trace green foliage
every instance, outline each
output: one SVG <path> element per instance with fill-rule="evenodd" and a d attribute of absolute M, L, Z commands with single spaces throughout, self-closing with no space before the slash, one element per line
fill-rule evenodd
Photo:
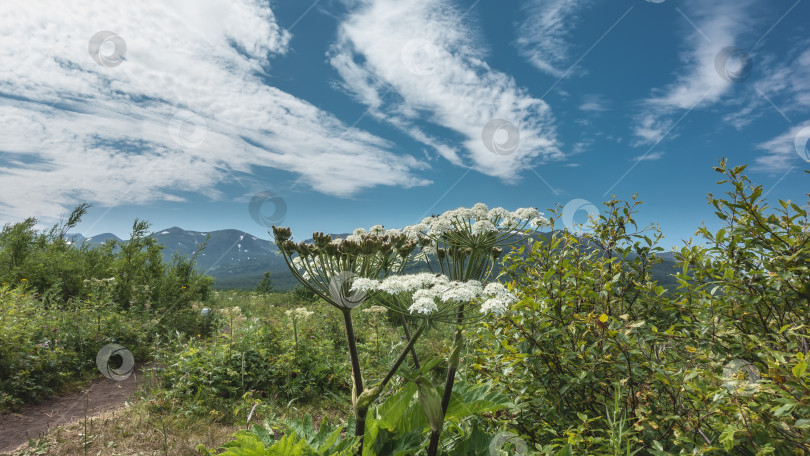
<path fill-rule="evenodd" d="M 246 395 L 262 400 L 272 399 L 287 402 L 292 400 L 304 402 L 319 398 L 328 393 L 345 393 L 349 391 L 347 366 L 336 366 L 333 359 L 342 359 L 330 344 L 318 344 L 310 325 L 302 321 L 298 323 L 306 343 L 301 343 L 296 355 L 291 331 L 278 314 L 272 321 L 244 315 L 238 307 L 219 309 L 216 316 L 221 325 L 227 325 L 227 331 L 212 340 L 197 338 L 187 341 L 180 338 L 160 348 L 156 359 L 161 366 L 154 370 L 160 381 L 160 388 L 151 399 L 158 409 L 163 409 L 173 404 L 175 413 L 186 413 L 201 416 L 214 414 L 230 420 L 234 418 L 230 413 L 235 404 Z"/>
<path fill-rule="evenodd" d="M 176 309 L 188 309 L 193 300 L 207 300 L 213 280 L 194 270 L 194 262 L 204 245 L 190 258 L 175 257 L 167 264 L 161 255 L 163 248 L 148 232 L 149 223 L 135 219 L 129 241 L 112 241 L 96 246 L 85 244 L 76 247 L 67 237 L 67 231 L 77 224 L 89 206 L 84 204 L 73 210 L 67 221 L 56 225 L 47 232 L 35 231 L 36 219 L 32 218 L 13 225 L 5 225 L 0 235 L 0 283 L 24 284 L 47 305 L 62 305 L 76 299 L 86 300 L 94 290 L 92 280 L 114 278 L 111 288 L 105 297 L 111 303 L 125 309 L 158 310 L 164 313 Z"/>
<path fill-rule="evenodd" d="M 44 308 L 41 302 L 34 297 L 26 287 L 11 288 L 7 286 L 0 286 L 0 411 L 16 410 L 24 402 L 37 402 L 89 376 L 99 376 L 95 361 L 97 352 L 107 343 L 119 343 L 131 351 L 139 363 L 149 358 L 152 331 L 155 327 L 154 323 L 146 316 L 111 308 L 98 308 L 90 302 L 76 302 L 68 310 L 55 307 Z"/>
<path fill-rule="evenodd" d="M 256 285 L 255 292 L 262 294 L 266 294 L 272 292 L 273 290 L 271 275 L 269 271 L 266 271 L 263 276 L 261 281 Z"/>
<path fill-rule="evenodd" d="M 354 418 L 350 419 L 347 426 L 335 425 L 324 419 L 317 431 L 313 425 L 311 416 L 307 415 L 302 421 L 282 420 L 280 424 L 286 435 L 276 441 L 272 430 L 276 427 L 267 422 L 264 427 L 254 426 L 252 430 L 238 432 L 231 441 L 224 445 L 226 455 L 311 454 L 354 454 L 359 443 L 357 436 L 340 439 L 341 433 L 354 428 Z M 364 436 L 363 456 L 414 455 L 427 444 L 426 431 L 430 426 L 424 411 L 417 398 L 419 388 L 415 382 L 408 382 L 383 402 L 370 408 L 366 420 L 366 432 Z M 446 418 L 446 427 L 441 446 L 450 455 L 489 455 L 489 446 L 493 436 L 481 430 L 481 415 L 506 408 L 510 404 L 504 396 L 484 385 L 468 385 L 461 382 L 454 390 Z M 289 453 L 276 453 L 282 449 Z"/>
<path fill-rule="evenodd" d="M 98 246 L 74 245 L 67 234 L 80 220 L 89 206 L 84 203 L 72 211 L 67 220 L 55 225 L 47 232 L 36 232 L 36 219 L 31 218 L 13 225 L 5 225 L 0 233 L 0 366 L 0 410 L 16 408 L 24 402 L 38 401 L 91 375 L 98 375 L 95 359 L 98 350 L 108 343 L 120 343 L 134 354 L 137 364 L 151 359 L 151 343 L 166 334 L 177 332 L 207 335 L 211 328 L 199 312 L 192 309 L 192 302 L 207 300 L 212 281 L 192 268 L 196 255 L 189 259 L 175 257 L 167 265 L 160 255 L 162 248 L 147 232 L 148 223 L 136 219 L 130 241 L 110 242 Z"/>
<path fill-rule="evenodd" d="M 225 456 L 314 456 L 322 455 L 339 456 L 349 456 L 355 454 L 357 445 L 360 440 L 356 437 L 340 437 L 344 430 L 344 425 L 334 425 L 325 417 L 317 430 L 313 425 L 312 417 L 307 414 L 303 420 L 285 420 L 282 424 L 288 432 L 278 440 L 275 440 L 273 428 L 269 422 L 265 422 L 264 428 L 255 424 L 252 429 L 240 431 L 235 434 L 233 440 L 223 445 L 224 452 L 216 453 L 213 449 L 202 447 L 198 448 L 199 452 L 208 456 L 218 455 Z"/>
<path fill-rule="evenodd" d="M 810 249 L 806 208 L 781 200 L 775 213 L 767 213 L 760 186 L 751 186 L 742 173 L 745 167 L 726 168 L 724 160 L 716 169 L 733 188 L 727 199 L 708 198 L 727 225 L 714 234 L 704 227 L 699 230 L 708 246 L 685 245 L 677 255 L 679 290 L 667 292 L 650 279 L 649 272 L 657 260 L 659 234 L 656 229 L 639 231 L 632 216 L 635 206 L 611 199 L 590 234 L 579 238 L 566 231 L 554 231 L 549 240 L 518 249 L 506 258 L 504 272 L 521 296 L 512 313 L 496 323 L 484 325 L 478 336 L 477 378 L 490 382 L 516 400 L 507 422 L 548 454 L 740 454 L 810 454 L 810 394 L 806 364 L 808 348 L 807 326 Z M 749 372 L 736 367 L 749 366 Z"/>
<path fill-rule="evenodd" d="M 299 285 L 292 289 L 290 293 L 294 299 L 299 301 L 303 303 L 311 303 L 316 301 L 319 299 L 315 292 L 308 288 Z"/>

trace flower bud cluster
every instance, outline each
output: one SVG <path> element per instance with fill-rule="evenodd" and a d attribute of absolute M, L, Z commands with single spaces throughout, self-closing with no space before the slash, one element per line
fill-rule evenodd
<path fill-rule="evenodd" d="M 493 283 L 483 286 L 481 282 L 473 280 L 464 282 L 456 281 L 450 281 L 445 275 L 428 273 L 413 274 L 392 276 L 381 280 L 365 278 L 358 278 L 353 283 L 351 290 L 377 291 L 395 296 L 410 295 L 412 304 L 407 308 L 410 313 L 429 315 L 439 310 L 439 305 L 465 303 L 482 300 L 480 312 L 502 315 L 508 311 L 509 307 L 517 301 L 517 297 L 510 292 L 500 283 Z"/>

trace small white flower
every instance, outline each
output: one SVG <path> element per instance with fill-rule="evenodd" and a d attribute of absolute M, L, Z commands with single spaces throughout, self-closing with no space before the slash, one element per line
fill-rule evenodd
<path fill-rule="evenodd" d="M 360 236 L 367 233 L 365 229 L 361 227 L 354 229 L 353 234 L 355 236 Z"/>
<path fill-rule="evenodd" d="M 487 206 L 483 203 L 479 202 L 474 205 L 469 212 L 474 216 L 470 218 L 474 218 L 478 220 L 483 220 L 488 218 L 488 214 L 489 210 Z"/>
<path fill-rule="evenodd" d="M 409 313 L 421 313 L 426 315 L 434 312 L 438 310 L 438 308 L 435 302 L 436 295 L 435 291 L 428 289 L 420 289 L 415 292 L 413 296 L 413 303 L 409 308 Z"/>
<path fill-rule="evenodd" d="M 289 310 L 285 312 L 288 316 L 293 315 L 297 317 L 302 319 L 306 319 L 313 315 L 314 313 L 313 311 L 309 311 L 304 307 L 300 307 L 293 310 Z"/>
<path fill-rule="evenodd" d="M 453 223 L 451 219 L 446 217 L 439 217 L 432 222 L 429 230 L 428 235 L 431 236 L 440 237 L 446 233 L 451 231 L 455 228 Z"/>
<path fill-rule="evenodd" d="M 525 220 L 529 220 L 533 219 L 542 215 L 537 209 L 533 208 L 520 208 L 515 211 L 516 218 Z"/>
<path fill-rule="evenodd" d="M 365 313 L 372 314 L 383 314 L 387 313 L 388 309 L 384 307 L 376 305 L 373 305 L 363 309 L 361 310 Z"/>
<path fill-rule="evenodd" d="M 468 302 L 477 298 L 483 291 L 481 283 L 475 280 L 471 280 L 467 282 L 452 282 L 441 292 L 441 298 L 443 302 L 451 301 L 464 302 Z"/>
<path fill-rule="evenodd" d="M 543 227 L 550 226 L 550 221 L 544 217 L 535 217 L 529 222 L 529 226 L 536 229 L 539 228 Z"/>
<path fill-rule="evenodd" d="M 478 235 L 485 234 L 491 232 L 497 232 L 498 230 L 490 220 L 479 220 L 474 223 L 471 231 L 473 235 Z"/>
<path fill-rule="evenodd" d="M 513 216 L 515 214 L 509 213 L 509 215 L 503 218 L 500 223 L 500 227 L 508 230 L 516 229 L 519 225 L 518 219 Z"/>
<path fill-rule="evenodd" d="M 385 235 L 386 231 L 383 225 L 373 225 L 369 230 L 369 234 L 374 235 L 380 236 Z"/>
<path fill-rule="evenodd" d="M 497 208 L 490 209 L 488 213 L 487 218 L 494 223 L 496 221 L 504 218 L 511 217 L 511 213 L 505 209 L 501 207 L 495 207 Z"/>
<path fill-rule="evenodd" d="M 427 232 L 429 228 L 428 224 L 423 222 L 419 224 L 407 226 L 403 229 L 404 234 L 405 233 L 409 240 L 418 240 L 420 234 Z"/>
<path fill-rule="evenodd" d="M 500 316 L 502 316 L 508 311 L 509 307 L 508 302 L 501 298 L 495 297 L 486 300 L 482 305 L 480 311 L 483 313 L 491 313 Z"/>
<path fill-rule="evenodd" d="M 470 208 L 460 207 L 459 208 L 445 212 L 441 217 L 449 219 L 464 220 L 464 219 L 475 218 L 477 212 Z"/>
<path fill-rule="evenodd" d="M 354 278 L 350 291 L 354 291 L 359 290 L 366 291 L 377 290 L 381 283 L 377 280 L 362 277 L 358 277 Z"/>
<path fill-rule="evenodd" d="M 484 294 L 488 295 L 492 295 L 501 296 L 509 293 L 507 289 L 501 283 L 493 282 L 486 285 L 484 289 Z"/>

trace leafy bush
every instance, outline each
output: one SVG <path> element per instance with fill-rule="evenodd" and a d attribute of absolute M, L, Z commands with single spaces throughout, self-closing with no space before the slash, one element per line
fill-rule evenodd
<path fill-rule="evenodd" d="M 213 280 L 195 270 L 193 266 L 198 252 L 190 258 L 174 257 L 167 265 L 162 256 L 163 247 L 148 233 L 149 223 L 135 219 L 130 239 L 126 241 L 109 241 L 95 247 L 84 243 L 76 247 L 66 233 L 79 222 L 89 206 L 84 204 L 74 209 L 66 222 L 56 225 L 47 232 L 35 231 L 36 219 L 31 218 L 13 225 L 5 225 L 0 233 L 0 282 L 11 284 L 25 283 L 46 305 L 62 305 L 76 299 L 83 300 L 88 298 L 94 290 L 93 280 L 115 279 L 104 298 L 126 310 L 133 307 L 143 310 L 153 309 L 163 312 L 176 309 L 187 309 L 192 301 L 208 299 Z"/>
<path fill-rule="evenodd" d="M 187 259 L 175 257 L 166 265 L 160 253 L 163 247 L 147 234 L 148 223 L 136 220 L 130 241 L 110 242 L 97 246 L 73 245 L 66 233 L 77 224 L 89 206 L 81 205 L 75 209 L 64 223 L 57 224 L 47 232 L 36 232 L 36 219 L 31 218 L 13 225 L 5 225 L 0 233 L 0 363 L 0 410 L 16 408 L 23 402 L 35 402 L 98 372 L 95 363 L 96 353 L 107 343 L 116 342 L 131 351 L 139 364 L 151 358 L 151 346 L 156 339 L 175 332 L 207 335 L 212 328 L 198 310 L 192 309 L 192 303 L 207 300 L 212 280 L 193 270 L 194 257 Z"/>
<path fill-rule="evenodd" d="M 617 444 L 641 454 L 810 454 L 810 394 L 806 358 L 810 242 L 806 210 L 790 202 L 780 201 L 778 214 L 764 214 L 768 207 L 760 200 L 763 190 L 742 176 L 744 166 L 727 169 L 724 160 L 717 169 L 733 187 L 728 200 L 708 198 L 728 226 L 715 233 L 699 229 L 709 246 L 684 245 L 678 255 L 680 289 L 670 294 L 649 279 L 648 270 L 655 260 L 657 229 L 651 237 L 638 230 L 632 216 L 635 206 L 611 200 L 588 236 L 578 237 L 567 231 L 554 231 L 548 243 L 535 242 L 530 248 L 522 247 L 507 257 L 505 272 L 522 297 L 511 314 L 479 332 L 477 377 L 500 387 L 517 402 L 508 421 L 547 455 L 568 449 L 577 454 L 616 454 Z"/>
<path fill-rule="evenodd" d="M 152 400 L 160 406 L 175 403 L 183 412 L 199 415 L 213 414 L 228 417 L 235 405 L 246 395 L 258 399 L 296 400 L 304 402 L 320 398 L 329 392 L 345 394 L 350 391 L 346 363 L 333 361 L 341 357 L 333 351 L 331 344 L 320 344 L 308 325 L 299 324 L 300 335 L 307 340 L 301 343 L 296 353 L 291 331 L 285 321 L 272 322 L 255 317 L 246 317 L 238 306 L 218 310 L 220 324 L 229 328 L 209 342 L 201 338 L 184 341 L 179 338 L 161 349 L 156 359 L 159 365 L 155 372 L 160 381 L 160 388 Z"/>
<path fill-rule="evenodd" d="M 98 351 L 107 343 L 118 343 L 130 350 L 139 363 L 149 358 L 151 340 L 150 329 L 155 327 L 148 318 L 133 312 L 126 312 L 111 308 L 99 308 L 86 302 L 75 301 L 68 310 L 55 307 L 43 308 L 42 303 L 35 298 L 27 287 L 12 287 L 0 285 L 0 399 L 0 410 L 16 409 L 24 402 L 35 402 L 46 398 L 78 381 L 99 374 L 95 362 Z"/>

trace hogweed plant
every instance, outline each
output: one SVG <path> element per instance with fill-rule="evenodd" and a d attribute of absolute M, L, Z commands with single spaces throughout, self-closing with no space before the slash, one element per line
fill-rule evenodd
<path fill-rule="evenodd" d="M 359 278 L 354 281 L 352 290 L 375 295 L 393 312 L 411 316 L 416 316 L 420 323 L 416 330 L 383 380 L 367 390 L 358 398 L 358 402 L 370 405 L 381 393 L 413 348 L 416 341 L 428 329 L 442 323 L 456 324 L 457 318 L 456 309 L 461 305 L 468 305 L 474 302 L 482 302 L 479 314 L 467 316 L 467 322 L 483 318 L 487 314 L 503 315 L 518 300 L 500 283 L 491 283 L 485 286 L 478 281 L 450 281 L 445 275 L 428 273 L 419 273 L 408 275 L 388 277 L 382 280 Z M 428 450 L 428 455 L 435 455 L 438 449 L 438 439 L 443 425 L 445 412 L 441 409 L 441 399 L 435 387 L 420 374 L 415 380 L 418 388 L 418 398 L 427 416 L 431 431 L 431 442 L 435 441 Z"/>
<path fill-rule="evenodd" d="M 550 226 L 550 222 L 536 208 L 521 208 L 512 212 L 500 207 L 490 209 L 481 202 L 470 208 L 463 207 L 423 219 L 421 223 L 407 227 L 403 230 L 409 238 L 416 240 L 420 247 L 418 258 L 426 262 L 431 271 L 446 275 L 452 281 L 485 283 L 490 276 L 495 262 L 503 252 L 504 247 L 516 244 L 530 236 L 539 228 Z M 459 363 L 459 356 L 463 341 L 463 328 L 470 318 L 465 312 L 465 301 L 459 300 L 456 307 L 449 311 L 455 314 L 455 331 L 452 351 L 448 359 L 448 369 L 441 406 L 443 416 L 447 412 Z M 436 454 L 440 431 L 432 433 L 428 454 Z"/>
<path fill-rule="evenodd" d="M 488 209 L 486 205 L 479 203 L 470 208 L 459 208 L 424 220 L 403 230 L 386 230 L 378 224 L 367 232 L 361 228 L 345 239 L 335 239 L 323 233 L 314 233 L 312 244 L 292 242 L 289 228 L 273 228 L 276 243 L 290 270 L 298 281 L 343 313 L 352 367 L 354 388 L 352 396 L 355 419 L 355 436 L 364 436 L 366 413 L 410 353 L 418 369 L 420 365 L 413 345 L 425 330 L 440 323 L 456 325 L 452 349 L 448 359 L 448 374 L 443 395 L 439 404 L 436 389 L 419 377 L 419 397 L 431 424 L 431 435 L 428 455 L 436 455 L 442 426 L 449 404 L 463 340 L 462 331 L 465 325 L 480 319 L 486 313 L 502 315 L 515 300 L 501 284 L 485 284 L 504 247 L 521 241 L 549 222 L 535 208 L 525 208 L 512 212 L 500 208 Z M 401 315 L 407 343 L 383 379 L 370 389 L 364 389 L 350 311 L 360 304 L 369 292 L 387 296 L 384 301 L 387 308 Z M 411 254 L 420 246 L 416 260 L 425 261 L 432 272 L 399 277 Z M 464 312 L 472 302 L 484 300 L 479 313 Z M 408 327 L 408 319 L 417 321 L 418 326 L 412 335 Z"/>
<path fill-rule="evenodd" d="M 287 310 L 285 313 L 291 320 L 293 329 L 294 341 L 294 353 L 297 360 L 298 357 L 298 323 L 308 319 L 308 318 L 314 314 L 314 312 L 310 311 L 303 307 L 299 307 L 299 308 Z"/>
<path fill-rule="evenodd" d="M 386 230 L 378 224 L 367 231 L 361 227 L 345 239 L 333 239 L 330 235 L 317 232 L 313 234 L 313 244 L 293 242 L 290 228 L 273 227 L 275 242 L 289 269 L 300 283 L 340 311 L 343 315 L 353 376 L 353 399 L 355 420 L 355 434 L 360 437 L 364 433 L 367 408 L 359 405 L 357 399 L 364 391 L 363 381 L 352 321 L 351 311 L 363 301 L 362 293 L 351 293 L 349 289 L 354 278 L 380 278 L 401 272 L 410 254 L 416 247 L 416 242 L 397 230 Z"/>

